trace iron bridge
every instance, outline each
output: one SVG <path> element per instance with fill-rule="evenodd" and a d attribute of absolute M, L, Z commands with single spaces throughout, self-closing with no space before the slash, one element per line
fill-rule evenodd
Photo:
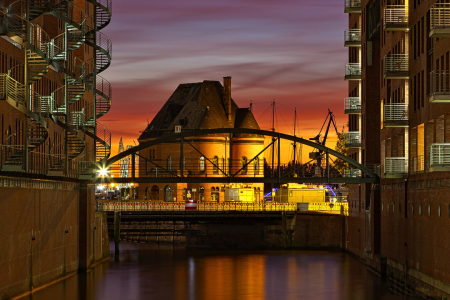
<path fill-rule="evenodd" d="M 374 171 L 352 159 L 334 150 L 311 141 L 294 136 L 277 132 L 253 129 L 231 128 L 220 128 L 216 129 L 206 129 L 186 131 L 165 136 L 140 144 L 99 163 L 96 168 L 108 171 L 108 176 L 98 176 L 93 180 L 97 183 L 238 183 L 300 183 L 323 184 L 343 183 L 347 184 L 370 183 L 379 183 L 380 178 Z M 232 137 L 237 134 L 246 134 L 271 137 L 271 142 L 260 152 L 252 158 L 247 160 L 246 165 L 231 163 L 222 169 L 219 164 L 206 156 L 190 142 L 196 137 L 217 136 L 218 134 L 229 137 L 228 149 L 231 158 L 233 141 Z M 281 163 L 282 140 L 288 141 L 289 147 L 292 143 L 304 145 L 316 150 L 320 155 L 305 164 L 287 167 Z M 178 168 L 167 167 L 162 161 L 143 156 L 138 152 L 162 143 L 170 143 L 172 147 L 179 147 L 180 159 L 173 164 Z M 199 155 L 204 156 L 209 167 L 215 168 L 220 176 L 207 176 L 207 171 L 203 174 L 193 174 L 185 175 L 187 167 L 183 155 L 185 147 L 192 147 Z M 271 172 L 246 173 L 243 177 L 243 170 L 247 170 L 249 165 L 266 151 L 270 150 L 278 153 L 271 163 Z M 317 174 L 305 173 L 305 169 L 319 158 L 322 163 Z M 141 167 L 139 170 L 140 161 L 161 171 L 158 177 L 158 173 L 148 175 Z M 344 171 L 335 169 L 334 165 L 337 160 L 347 163 L 348 167 Z M 127 162 L 125 167 L 123 161 Z"/>

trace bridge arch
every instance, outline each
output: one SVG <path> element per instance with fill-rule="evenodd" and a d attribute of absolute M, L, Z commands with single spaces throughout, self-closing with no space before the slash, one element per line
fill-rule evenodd
<path fill-rule="evenodd" d="M 217 129 L 202 129 L 189 131 L 185 131 L 165 136 L 148 141 L 129 149 L 110 158 L 104 162 L 103 168 L 109 168 L 122 159 L 128 156 L 134 157 L 138 152 L 150 147 L 160 144 L 177 141 L 181 143 L 188 138 L 220 134 L 247 134 L 265 136 L 271 137 L 277 140 L 286 140 L 308 146 L 317 149 L 325 154 L 328 159 L 329 154 L 348 163 L 350 168 L 354 170 L 359 170 L 363 176 L 356 178 L 352 178 L 330 179 L 328 176 L 326 182 L 335 183 L 333 182 L 350 183 L 379 183 L 379 176 L 367 167 L 344 155 L 334 150 L 311 141 L 305 139 L 282 133 L 263 130 L 239 128 L 219 128 Z M 154 178 L 150 180 L 138 179 L 134 176 L 128 179 L 123 179 L 115 178 L 114 181 L 119 182 L 128 182 L 133 179 L 136 182 L 192 182 L 192 178 L 185 178 L 181 175 L 173 179 L 168 179 Z M 323 182 L 326 180 L 315 178 L 305 178 L 297 177 L 297 178 L 286 180 L 281 180 L 278 177 L 278 182 L 288 181 L 307 182 Z M 210 182 L 231 182 L 234 180 L 211 178 L 204 178 L 203 181 Z M 274 178 L 270 179 L 263 177 L 268 180 L 253 178 L 253 179 L 260 182 L 277 182 Z M 248 159 L 246 163 L 251 164 L 249 169 L 253 167 L 253 159 Z M 244 177 L 237 177 L 242 181 Z M 250 177 L 248 182 L 252 181 Z M 200 182 L 199 178 L 196 182 Z"/>

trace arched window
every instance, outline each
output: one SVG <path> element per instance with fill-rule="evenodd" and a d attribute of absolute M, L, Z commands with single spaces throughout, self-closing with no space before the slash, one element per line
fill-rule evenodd
<path fill-rule="evenodd" d="M 218 157 L 216 156 L 215 155 L 212 161 L 213 163 L 213 172 L 216 173 L 218 172 Z"/>
<path fill-rule="evenodd" d="M 199 160 L 199 171 L 201 172 L 205 172 L 205 157 L 203 156 L 201 156 Z"/>
<path fill-rule="evenodd" d="M 202 200 L 202 203 L 205 199 L 205 192 L 204 194 L 205 189 L 202 185 L 199 189 L 199 196 L 201 202 Z"/>
<path fill-rule="evenodd" d="M 219 187 L 212 187 L 211 190 L 211 201 L 214 202 L 219 202 L 219 191 L 220 193 Z"/>
<path fill-rule="evenodd" d="M 167 163 L 167 170 L 170 171 L 172 170 L 172 157 L 170 156 L 168 156 Z"/>
<path fill-rule="evenodd" d="M 259 157 L 256 157 L 254 160 L 254 172 L 255 174 L 259 174 Z"/>
<path fill-rule="evenodd" d="M 173 200 L 172 194 L 172 190 L 170 185 L 167 185 L 165 189 L 165 202 L 172 202 Z"/>
<path fill-rule="evenodd" d="M 242 157 L 241 160 L 241 174 L 246 174 L 247 172 L 247 167 L 249 167 L 245 164 L 247 164 L 247 159 L 246 157 Z"/>
<path fill-rule="evenodd" d="M 150 193 L 150 200 L 159 200 L 159 189 L 157 185 L 153 185 L 155 186 L 152 186 Z"/>

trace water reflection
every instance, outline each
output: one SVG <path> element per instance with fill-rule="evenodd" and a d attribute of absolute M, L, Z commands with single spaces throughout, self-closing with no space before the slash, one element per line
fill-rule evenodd
<path fill-rule="evenodd" d="M 189 249 L 168 245 L 156 245 L 121 243 L 121 252 L 117 260 L 113 259 L 97 266 L 87 274 L 73 276 L 23 298 L 39 300 L 48 299 L 125 299 L 226 300 L 242 299 L 247 300 L 272 299 L 365 299 L 371 300 L 386 299 L 413 299 L 387 294 L 385 286 L 378 277 L 371 273 L 360 263 L 344 253 L 332 252 L 278 251 L 230 251 Z"/>

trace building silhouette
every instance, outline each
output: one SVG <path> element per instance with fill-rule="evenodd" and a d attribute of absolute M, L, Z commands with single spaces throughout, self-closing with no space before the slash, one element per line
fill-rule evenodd
<path fill-rule="evenodd" d="M 263 154 L 258 155 L 264 148 L 264 137 L 258 135 L 244 134 L 218 134 L 198 137 L 184 141 L 183 154 L 181 159 L 180 142 L 158 144 L 140 152 L 139 165 L 139 177 L 172 177 L 180 175 L 182 167 L 184 177 L 225 177 L 230 174 L 240 177 L 263 177 Z M 154 139 L 179 132 L 200 129 L 227 128 L 237 128 L 260 129 L 258 124 L 249 108 L 239 108 L 231 97 L 231 77 L 224 77 L 224 85 L 217 81 L 205 81 L 197 83 L 180 84 L 138 139 L 139 143 L 150 141 Z M 252 189 L 254 194 L 253 201 L 263 201 L 263 184 L 234 184 L 200 183 L 169 183 L 140 184 L 138 193 L 140 199 L 156 200 L 169 202 L 186 200 L 187 194 L 193 192 L 192 197 L 202 201 L 224 202 L 225 198 L 225 190 L 230 187 Z"/>
<path fill-rule="evenodd" d="M 345 0 L 345 12 L 349 14 L 349 27 L 345 32 L 345 45 L 349 50 L 349 61 L 345 66 L 345 78 L 348 82 L 348 96 L 345 100 L 345 112 L 349 114 L 349 130 L 346 134 L 346 144 L 349 148 L 349 156 L 379 172 L 381 179 L 380 185 L 349 185 L 348 250 L 364 260 L 369 267 L 408 287 L 415 293 L 420 294 L 448 297 L 450 288 L 450 261 L 445 258 L 450 249 L 450 237 L 442 230 L 450 224 L 450 204 L 448 196 L 450 185 L 450 117 L 449 55 L 450 45 L 450 5 L 448 1 L 398 0 Z"/>

